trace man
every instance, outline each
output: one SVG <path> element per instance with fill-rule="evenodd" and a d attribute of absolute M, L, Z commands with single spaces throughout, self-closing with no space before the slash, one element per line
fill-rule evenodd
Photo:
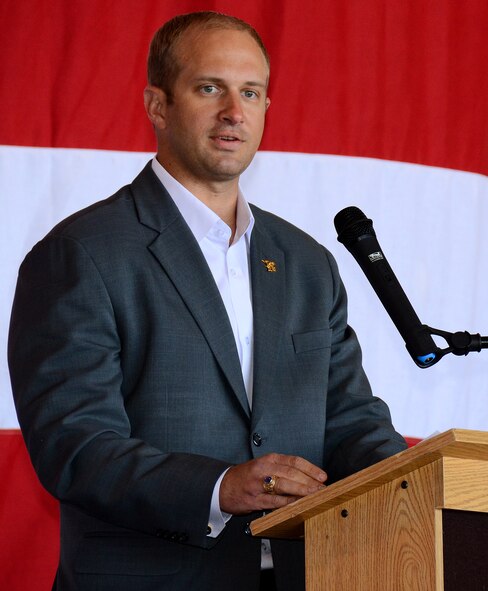
<path fill-rule="evenodd" d="M 11 324 L 9 359 L 18 416 L 34 465 L 44 486 L 61 501 L 61 551 L 57 590 L 256 590 L 264 587 L 261 565 L 267 565 L 260 541 L 249 536 L 247 523 L 264 511 L 282 506 L 405 448 L 404 440 L 394 431 L 385 403 L 372 396 L 361 366 L 359 345 L 346 320 L 346 297 L 332 256 L 311 238 L 279 218 L 246 204 L 237 184 L 260 144 L 268 100 L 269 59 L 260 39 L 249 25 L 231 17 L 205 12 L 174 18 L 155 34 L 150 51 L 145 106 L 158 140 L 157 156 L 132 183 L 110 198 L 66 219 L 32 250 L 21 267 Z M 294 541 L 270 541 L 277 590 L 303 590 L 303 545 Z"/>

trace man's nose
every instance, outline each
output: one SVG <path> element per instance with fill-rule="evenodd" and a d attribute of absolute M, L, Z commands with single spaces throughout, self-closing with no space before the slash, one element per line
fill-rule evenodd
<path fill-rule="evenodd" d="M 242 98 L 240 93 L 233 93 L 229 92 L 224 98 L 224 103 L 220 115 L 221 119 L 230 123 L 234 125 L 238 125 L 244 121 L 244 113 L 242 105 Z"/>

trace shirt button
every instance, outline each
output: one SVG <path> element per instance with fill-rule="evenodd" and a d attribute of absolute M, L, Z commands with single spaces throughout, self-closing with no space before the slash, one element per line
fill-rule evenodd
<path fill-rule="evenodd" d="M 258 447 L 260 447 L 262 444 L 262 438 L 260 434 L 258 433 L 254 433 L 252 437 L 253 444 Z"/>

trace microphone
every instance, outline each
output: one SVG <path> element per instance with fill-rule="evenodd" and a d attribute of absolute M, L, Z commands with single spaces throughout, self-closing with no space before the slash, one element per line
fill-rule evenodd
<path fill-rule="evenodd" d="M 338 241 L 342 243 L 354 257 L 363 271 L 405 342 L 407 350 L 416 364 L 422 368 L 429 367 L 441 359 L 442 353 L 433 340 L 429 328 L 421 323 L 399 282 L 389 264 L 377 240 L 372 220 L 367 218 L 361 210 L 354 206 L 343 209 L 335 216 L 334 223 L 338 236 Z"/>

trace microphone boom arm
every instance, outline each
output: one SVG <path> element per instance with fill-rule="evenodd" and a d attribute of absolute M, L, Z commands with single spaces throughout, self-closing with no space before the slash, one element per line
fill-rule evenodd
<path fill-rule="evenodd" d="M 466 331 L 460 331 L 451 333 L 423 325 L 423 328 L 431 335 L 440 336 L 447 342 L 448 346 L 444 349 L 438 348 L 424 359 L 412 356 L 414 361 L 419 367 L 424 368 L 429 367 L 439 361 L 444 356 L 449 353 L 459 356 L 465 356 L 471 352 L 480 352 L 481 349 L 488 348 L 488 338 L 479 334 L 471 334 Z"/>

